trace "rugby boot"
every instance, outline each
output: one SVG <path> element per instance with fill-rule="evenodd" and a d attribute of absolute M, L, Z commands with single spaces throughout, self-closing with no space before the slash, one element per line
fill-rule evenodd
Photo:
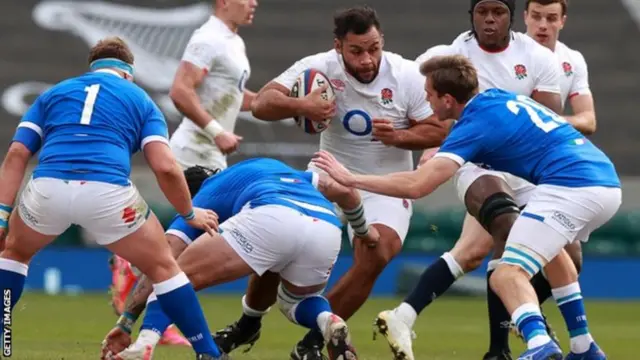
<path fill-rule="evenodd" d="M 345 321 L 334 313 L 330 318 L 322 332 L 326 343 L 328 355 L 330 360 L 357 360 L 356 352 L 351 342 L 351 338 L 348 327 Z"/>
<path fill-rule="evenodd" d="M 181 346 L 192 347 L 188 340 L 184 337 L 176 327 L 172 324 L 164 331 L 163 335 L 158 344 L 161 345 L 166 345 Z"/>
<path fill-rule="evenodd" d="M 210 355 L 206 354 L 198 354 L 196 358 L 196 360 L 231 360 L 231 359 L 228 355 L 223 353 L 220 357 L 214 357 Z"/>
<path fill-rule="evenodd" d="M 376 331 L 383 335 L 387 341 L 395 360 L 414 360 L 414 355 L 412 349 L 412 341 L 415 337 L 415 334 L 407 324 L 397 317 L 393 310 L 388 310 L 379 313 L 374 323 L 374 340 L 376 335 Z"/>
<path fill-rule="evenodd" d="M 324 342 L 323 335 L 316 331 L 312 331 L 312 332 L 306 335 L 304 339 L 299 342 L 290 353 L 290 360 L 327 360 L 328 358 L 321 352 L 324 347 Z"/>
<path fill-rule="evenodd" d="M 526 351 L 518 357 L 518 360 L 563 360 L 563 355 L 561 350 L 555 342 L 550 341 L 545 344 Z"/>
<path fill-rule="evenodd" d="M 261 334 L 261 326 L 259 322 L 255 328 L 244 327 L 240 327 L 237 321 L 232 324 L 221 330 L 220 330 L 213 334 L 213 338 L 218 347 L 224 352 L 228 354 L 240 346 L 247 345 L 249 346 L 243 351 L 245 353 L 251 350 L 252 348 L 259 339 Z"/>
<path fill-rule="evenodd" d="M 508 352 L 504 352 L 496 354 L 494 353 L 489 352 L 484 355 L 483 360 L 513 360 L 511 354 Z"/>
<path fill-rule="evenodd" d="M 604 352 L 600 349 L 596 343 L 591 343 L 589 350 L 587 352 L 578 354 L 571 352 L 566 356 L 565 360 L 606 360 L 607 358 Z"/>

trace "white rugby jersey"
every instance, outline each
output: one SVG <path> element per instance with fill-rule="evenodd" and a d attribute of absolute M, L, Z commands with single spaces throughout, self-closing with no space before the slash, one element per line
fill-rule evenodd
<path fill-rule="evenodd" d="M 243 39 L 237 34 L 233 32 L 217 17 L 211 16 L 209 20 L 194 32 L 186 48 L 182 59 L 202 69 L 206 75 L 197 91 L 203 108 L 228 131 L 233 132 L 237 118 L 242 106 L 246 81 L 250 75 L 250 67 Z M 180 125 L 173 135 L 171 140 L 182 142 L 179 146 L 193 146 L 204 145 L 208 147 L 215 144 L 206 140 L 210 138 L 202 129 L 189 119 L 185 117 Z M 206 144 L 198 144 L 194 141 L 206 141 Z"/>
<path fill-rule="evenodd" d="M 560 85 L 561 75 L 556 58 L 552 51 L 538 43 L 525 34 L 516 32 L 511 32 L 511 39 L 508 47 L 501 52 L 489 52 L 481 48 L 472 33 L 468 31 L 458 36 L 451 44 L 445 47 L 441 45 L 436 46 L 428 50 L 415 60 L 419 64 L 434 56 L 451 55 L 463 55 L 469 58 L 478 71 L 479 84 L 481 91 L 491 88 L 497 88 L 528 96 L 537 91 L 545 92 L 560 93 Z"/>
<path fill-rule="evenodd" d="M 409 120 L 421 121 L 432 115 L 432 110 L 427 102 L 424 87 L 424 77 L 420 74 L 417 64 L 394 53 L 383 52 L 378 76 L 369 84 L 362 84 L 346 72 L 342 57 L 334 50 L 305 57 L 298 61 L 273 81 L 289 88 L 293 86 L 298 75 L 307 69 L 313 68 L 323 72 L 330 80 L 336 93 L 337 113 L 326 131 L 321 133 L 320 148 L 330 152 L 351 171 L 363 174 L 385 174 L 402 171 L 409 171 L 413 169 L 412 152 L 384 144 L 372 138 L 372 119 L 385 119 L 393 121 L 395 129 L 407 129 L 410 125 Z"/>
<path fill-rule="evenodd" d="M 586 94 L 591 94 L 588 77 L 588 68 L 585 59 L 581 53 L 568 47 L 563 43 L 557 40 L 555 52 L 561 67 L 561 75 L 560 86 L 563 103 L 567 101 L 574 96 Z"/>

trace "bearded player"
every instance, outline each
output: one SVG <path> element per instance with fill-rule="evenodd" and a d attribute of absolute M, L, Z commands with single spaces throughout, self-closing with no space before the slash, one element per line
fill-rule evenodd
<path fill-rule="evenodd" d="M 413 168 L 411 150 L 438 146 L 446 135 L 448 126 L 429 119 L 432 113 L 426 101 L 423 80 L 417 64 L 400 56 L 383 50 L 384 43 L 377 14 L 371 7 L 355 7 L 336 14 L 334 18 L 334 49 L 303 58 L 263 88 L 258 94 L 253 104 L 253 115 L 260 119 L 272 121 L 301 116 L 317 121 L 332 118 L 330 126 L 321 135 L 320 148 L 329 151 L 339 158 L 354 172 L 366 174 L 385 174 L 396 171 L 407 171 Z M 374 248 L 369 248 L 349 229 L 349 235 L 354 251 L 354 265 L 329 292 L 327 296 L 335 313 L 346 320 L 352 316 L 366 300 L 378 276 L 391 259 L 399 253 L 408 230 L 413 205 L 408 199 L 399 199 L 362 192 L 363 205 L 370 223 L 380 232 L 380 243 Z M 248 293 L 243 300 L 243 316 L 238 322 L 216 334 L 216 342 L 227 352 L 239 345 L 254 342 L 260 331 L 260 317 L 269 306 L 275 302 L 275 294 L 269 290 L 257 291 L 261 284 L 279 280 L 274 276 L 264 276 L 250 282 Z M 289 97 L 290 90 L 299 74 L 311 67 L 328 75 L 336 94 L 335 103 L 321 99 L 323 88 L 318 89 L 302 99 Z M 323 338 L 319 332 L 310 331 L 292 351 L 291 358 L 295 360 L 322 359 Z"/>
<path fill-rule="evenodd" d="M 465 164 L 454 179 L 459 196 L 466 206 L 468 213 L 465 219 L 460 239 L 452 250 L 445 254 L 425 271 L 414 290 L 398 308 L 380 313 L 376 321 L 380 331 L 384 334 L 399 358 L 413 358 L 411 347 L 411 329 L 419 313 L 435 299 L 446 291 L 460 276 L 478 267 L 496 243 L 494 258 L 499 258 L 512 225 L 519 213 L 521 206 L 525 205 L 535 186 L 526 181 L 508 174 L 495 172 L 472 164 Z M 481 89 L 498 88 L 529 96 L 554 111 L 561 112 L 563 103 L 560 90 L 561 73 L 553 53 L 524 34 L 511 31 L 515 10 L 515 0 L 472 0 L 470 9 L 472 30 L 461 34 L 451 45 L 432 48 L 416 60 L 419 64 L 436 55 L 460 54 L 469 58 L 478 70 Z M 511 359 L 508 341 L 510 318 L 499 299 L 488 286 L 488 297 L 490 320 L 490 348 L 484 359 Z M 544 276 L 538 275 L 533 281 L 541 291 L 550 294 L 550 287 Z M 497 260 L 489 263 L 488 279 L 497 264 Z M 425 153 L 424 160 L 432 153 Z"/>
<path fill-rule="evenodd" d="M 235 123 L 240 111 L 248 111 L 255 94 L 243 88 L 251 73 L 243 39 L 238 35 L 238 27 L 252 24 L 257 4 L 257 0 L 215 0 L 214 5 L 215 10 L 209 20 L 193 33 L 178 68 L 170 93 L 170 97 L 177 108 L 185 117 L 170 139 L 171 150 L 183 169 L 197 165 L 223 169 L 227 166 L 226 155 L 233 153 L 238 147 L 241 137 L 234 134 Z M 126 261 L 114 255 L 110 262 L 112 273 L 112 305 L 117 314 L 121 314 L 127 296 L 134 286 L 139 275 L 136 270 Z M 174 327 L 170 327 L 163 336 L 161 344 L 189 345 L 188 341 L 177 332 Z"/>

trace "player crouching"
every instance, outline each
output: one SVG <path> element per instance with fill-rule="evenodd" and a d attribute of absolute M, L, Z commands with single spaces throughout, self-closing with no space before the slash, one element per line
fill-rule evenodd
<path fill-rule="evenodd" d="M 345 211 L 360 209 L 361 217 L 357 229 L 362 238 L 375 245 L 379 239 L 378 231 L 367 225 L 358 192 L 339 185 L 326 176 L 295 170 L 278 161 L 270 159 L 250 159 L 234 165 L 216 175 L 202 167 L 189 168 L 185 173 L 194 202 L 205 208 L 215 208 L 221 219 L 220 233 L 213 236 L 193 228 L 177 217 L 165 234 L 181 268 L 197 290 L 231 281 L 254 274 L 260 276 L 268 272 L 280 274 L 281 284 L 274 283 L 279 308 L 289 320 L 306 328 L 319 331 L 326 341 L 330 359 L 357 360 L 346 322 L 334 313 L 322 294 L 341 247 L 341 223 L 334 209 L 333 200 Z M 118 353 L 114 359 L 131 360 L 149 359 L 160 337 L 170 323 L 151 292 L 148 281 L 142 277 L 127 302 L 122 321 L 106 336 L 103 353 Z M 131 327 L 144 308 L 145 301 L 147 309 L 138 340 L 129 347 Z"/>

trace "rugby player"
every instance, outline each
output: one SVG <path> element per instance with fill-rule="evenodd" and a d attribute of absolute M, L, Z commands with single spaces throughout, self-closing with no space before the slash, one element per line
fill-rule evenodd
<path fill-rule="evenodd" d="M 339 185 L 325 175 L 295 170 L 276 160 L 259 158 L 240 162 L 218 173 L 199 167 L 187 169 L 185 173 L 195 204 L 214 211 L 220 215 L 221 235 L 211 236 L 191 227 L 179 218 L 174 221 L 166 232 L 167 241 L 172 244 L 175 254 L 179 254 L 178 263 L 197 289 L 230 281 L 252 274 L 259 276 L 268 271 L 281 274 L 282 284 L 277 290 L 280 309 L 293 322 L 321 332 L 327 342 L 331 359 L 356 359 L 355 352 L 351 345 L 348 329 L 345 322 L 331 311 L 330 304 L 321 296 L 341 246 L 341 222 L 331 202 L 324 197 L 334 201 L 348 214 L 354 214 L 349 219 L 357 234 L 367 243 L 375 245 L 379 237 L 377 230 L 368 226 L 358 192 Z M 147 310 L 138 341 L 115 357 L 122 359 L 149 359 L 156 344 L 169 322 L 151 296 Z M 127 307 L 127 318 L 134 319 L 139 316 L 151 291 L 149 280 L 141 280 Z M 130 325 L 126 330 L 120 323 L 107 337 L 104 346 L 114 352 L 129 344 Z"/>
<path fill-rule="evenodd" d="M 315 121 L 332 118 L 332 124 L 320 135 L 320 148 L 332 152 L 353 171 L 366 174 L 384 174 L 396 171 L 407 171 L 413 168 L 412 154 L 410 150 L 423 149 L 440 145 L 448 130 L 447 124 L 428 118 L 433 114 L 425 99 L 424 84 L 416 63 L 389 52 L 383 51 L 384 41 L 379 20 L 374 9 L 365 6 L 339 11 L 334 18 L 334 49 L 306 57 L 300 60 L 260 90 L 253 104 L 253 115 L 259 119 L 273 121 L 299 116 L 304 116 Z M 412 202 L 407 199 L 399 199 L 362 192 L 362 201 L 370 221 L 380 234 L 380 243 L 374 248 L 369 248 L 349 229 L 349 236 L 354 249 L 354 265 L 330 290 L 327 296 L 335 313 L 344 319 L 349 319 L 367 299 L 378 276 L 391 259 L 400 252 L 407 233 L 412 212 Z M 275 294 L 256 290 L 259 284 L 278 280 L 275 276 L 264 276 L 260 279 L 253 279 L 243 303 L 243 316 L 237 323 L 215 334 L 217 343 L 226 351 L 245 343 L 255 341 L 260 329 L 260 317 L 275 299 Z M 318 89 L 302 99 L 289 97 L 290 90 L 299 74 L 310 68 L 315 68 L 328 76 L 336 93 L 335 103 L 322 100 L 321 93 L 325 89 Z M 292 349 L 291 358 L 295 360 L 322 359 L 323 337 L 318 331 L 311 331 Z"/>
<path fill-rule="evenodd" d="M 549 336 L 530 279 L 544 267 L 558 262 L 574 266 L 562 253 L 566 244 L 587 239 L 590 233 L 608 221 L 619 208 L 621 201 L 620 182 L 614 166 L 607 156 L 560 116 L 526 96 L 493 88 L 479 94 L 478 74 L 465 55 L 434 57 L 422 65 L 421 71 L 426 77 L 428 100 L 439 118 L 458 120 L 437 154 L 416 171 L 381 176 L 353 175 L 328 152 L 322 151 L 314 158 L 314 163 L 343 185 L 391 196 L 417 198 L 427 195 L 452 177 L 465 162 L 483 163 L 498 171 L 510 173 L 537 185 L 527 204 L 517 219 L 508 237 L 505 251 L 490 281 L 491 286 L 503 302 L 527 343 L 527 349 L 519 359 L 542 360 L 561 360 L 563 356 L 559 347 Z M 607 359 L 590 334 L 576 273 L 556 265 L 545 269 L 554 288 L 553 295 L 564 318 L 571 337 L 571 351 L 566 359 Z"/>
<path fill-rule="evenodd" d="M 499 258 L 508 233 L 519 212 L 519 208 L 525 205 L 534 187 L 528 182 L 510 175 L 489 170 L 473 164 L 465 164 L 454 178 L 459 197 L 464 202 L 468 212 L 465 218 L 461 235 L 453 249 L 443 255 L 424 272 L 417 286 L 399 307 L 391 311 L 382 311 L 376 322 L 385 328 L 386 335 L 394 343 L 410 343 L 410 331 L 404 329 L 412 327 L 418 314 L 436 298 L 442 294 L 462 275 L 477 268 L 495 245 L 494 258 Z M 559 84 L 561 76 L 558 65 L 552 52 L 524 34 L 511 31 L 515 9 L 515 0 L 472 0 L 470 9 L 472 30 L 462 33 L 451 45 L 433 47 L 416 59 L 419 64 L 435 55 L 445 54 L 460 54 L 469 58 L 478 70 L 481 89 L 498 88 L 533 97 L 537 101 L 556 111 L 561 111 L 562 103 Z M 488 298 L 490 325 L 490 348 L 483 359 L 510 360 L 508 339 L 510 326 L 509 315 L 488 285 Z M 534 280 L 537 289 L 549 293 L 549 285 L 544 276 L 538 275 Z M 491 261 L 489 265 L 488 279 L 498 261 Z M 427 159 L 434 152 L 426 151 L 421 162 Z M 407 339 L 402 341 L 395 337 Z"/>
<path fill-rule="evenodd" d="M 162 191 L 184 221 L 195 227 L 212 232 L 217 226 L 217 215 L 211 211 L 193 208 L 186 181 L 168 146 L 167 124 L 161 112 L 146 93 L 133 82 L 133 53 L 120 38 L 106 38 L 93 46 L 89 55 L 89 72 L 57 84 L 39 96 L 22 118 L 0 170 L 0 239 L 4 238 L 7 227 L 11 229 L 0 245 L 4 249 L 0 255 L 0 282 L 6 294 L 9 290 L 12 309 L 21 297 L 30 259 L 74 223 L 83 228 L 101 245 L 130 262 L 151 280 L 161 306 L 190 341 L 199 359 L 220 359 L 224 357 L 213 341 L 193 288 L 187 277 L 179 268 L 167 244 L 157 239 L 162 236 L 162 226 L 129 179 L 131 156 L 142 149 Z M 21 195 L 17 212 L 12 210 L 30 158 L 39 151 L 39 162 Z"/>
<path fill-rule="evenodd" d="M 226 156 L 236 150 L 242 138 L 234 133 L 235 122 L 240 111 L 248 111 L 255 93 L 245 89 L 245 84 L 250 75 L 250 67 L 243 40 L 238 34 L 239 27 L 252 24 L 254 14 L 258 5 L 256 0 L 216 0 L 214 4 L 214 11 L 209 20 L 194 32 L 186 47 L 170 92 L 170 96 L 178 110 L 184 115 L 182 122 L 170 138 L 170 147 L 180 165 L 185 168 L 198 164 L 210 167 L 223 168 L 227 167 Z M 127 296 L 137 280 L 137 271 L 121 258 L 114 257 L 111 263 L 113 275 L 112 295 L 114 308 L 120 314 Z M 180 345 L 189 344 L 172 326 L 164 336 L 162 343 Z"/>

